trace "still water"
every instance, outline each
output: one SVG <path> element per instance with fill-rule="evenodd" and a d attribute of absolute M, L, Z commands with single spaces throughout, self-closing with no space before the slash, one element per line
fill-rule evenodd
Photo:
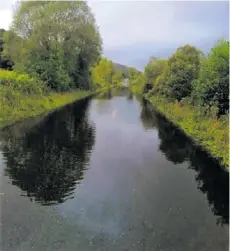
<path fill-rule="evenodd" d="M 127 250 L 142 251 L 197 251 L 202 250 L 217 251 L 228 250 L 229 205 L 228 174 L 204 152 L 194 146 L 192 142 L 168 121 L 155 111 L 148 103 L 138 99 L 129 94 L 124 93 L 116 96 L 97 97 L 86 99 L 58 110 L 47 116 L 27 120 L 2 130 L 0 145 L 1 199 L 1 251 L 53 251 L 98 251 L 110 250 L 119 251 Z"/>

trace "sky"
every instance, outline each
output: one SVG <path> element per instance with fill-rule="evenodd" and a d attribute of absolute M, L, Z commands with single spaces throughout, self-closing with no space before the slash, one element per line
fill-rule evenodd
<path fill-rule="evenodd" d="M 196 46 L 206 52 L 210 49 L 217 40 L 222 38 L 229 39 L 229 7 L 227 1 L 144 1 L 118 0 L 98 1 L 89 0 L 88 3 L 95 16 L 103 41 L 103 54 L 118 63 L 136 67 L 140 69 L 146 64 L 151 56 L 166 57 L 173 53 L 177 47 L 188 43 Z M 8 28 L 12 19 L 12 7 L 14 0 L 0 1 L 0 28 Z"/>

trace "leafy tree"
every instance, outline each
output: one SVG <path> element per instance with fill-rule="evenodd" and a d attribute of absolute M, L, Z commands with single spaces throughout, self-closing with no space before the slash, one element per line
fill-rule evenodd
<path fill-rule="evenodd" d="M 141 94 L 144 92 L 145 81 L 145 77 L 144 73 L 138 72 L 134 79 L 132 79 L 128 82 L 131 82 L 129 83 L 129 87 L 134 93 Z"/>
<path fill-rule="evenodd" d="M 101 39 L 92 13 L 86 2 L 81 1 L 65 2 L 44 1 L 36 2 L 32 1 L 30 2 L 19 2 L 16 6 L 13 22 L 9 33 L 5 38 L 6 47 L 5 54 L 9 55 L 15 63 L 15 68 L 37 76 L 48 86 L 53 89 L 58 91 L 67 90 L 71 88 L 89 89 L 89 81 L 85 81 L 89 76 L 89 68 L 96 63 L 101 51 Z"/>
<path fill-rule="evenodd" d="M 167 81 L 169 77 L 168 65 L 168 61 L 166 59 L 164 62 L 164 65 L 162 65 L 162 71 L 160 75 L 156 78 L 153 89 L 153 92 L 157 94 L 158 95 L 167 96 L 165 97 L 169 96 L 169 89 L 167 85 Z"/>
<path fill-rule="evenodd" d="M 112 75 L 112 84 L 116 86 L 122 86 L 123 76 L 123 74 L 121 72 L 117 71 Z"/>
<path fill-rule="evenodd" d="M 122 72 L 119 70 L 117 68 L 116 63 L 115 65 L 112 61 L 102 57 L 96 66 L 92 68 L 92 80 L 93 84 L 97 87 L 105 87 L 118 86 L 122 86 L 123 76 Z"/>
<path fill-rule="evenodd" d="M 212 106 L 210 105 L 216 104 L 219 109 L 219 113 L 226 113 L 229 109 L 229 42 L 221 40 L 211 50 L 207 58 L 204 58 L 201 63 L 201 68 L 199 78 L 194 82 L 193 100 L 203 106 L 206 105 Z"/>
<path fill-rule="evenodd" d="M 130 67 L 128 73 L 128 77 L 130 82 L 133 82 L 131 81 L 135 80 L 135 78 L 139 75 L 139 71 L 134 68 L 135 67 Z"/>
<path fill-rule="evenodd" d="M 200 65 L 201 53 L 196 47 L 188 45 L 184 45 L 186 46 L 179 47 L 173 55 L 169 58 L 168 63 L 168 75 L 169 77 L 167 81 L 169 90 L 170 97 L 177 99 L 179 102 L 183 98 L 190 95 L 192 90 L 193 83 L 197 78 L 199 73 Z"/>
<path fill-rule="evenodd" d="M 149 63 L 146 65 L 144 73 L 145 73 L 145 85 L 144 92 L 147 92 L 153 88 L 153 87 L 156 83 L 157 78 L 162 74 L 167 63 L 167 60 L 160 59 L 154 58 L 152 57 Z"/>
<path fill-rule="evenodd" d="M 4 44 L 3 39 L 4 33 L 5 33 L 7 32 L 3 29 L 0 29 L 0 67 L 1 69 L 12 70 L 13 66 L 13 62 L 7 57 L 3 55 Z"/>
<path fill-rule="evenodd" d="M 112 84 L 113 69 L 113 65 L 112 61 L 109 60 L 105 58 L 101 58 L 101 59 L 98 63 L 92 70 L 92 80 L 95 85 L 99 87 L 104 87 Z"/>

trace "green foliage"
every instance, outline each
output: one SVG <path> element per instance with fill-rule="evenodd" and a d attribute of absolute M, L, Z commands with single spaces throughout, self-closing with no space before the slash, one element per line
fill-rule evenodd
<path fill-rule="evenodd" d="M 135 79 L 129 79 L 129 89 L 134 93 L 139 94 L 144 92 L 145 82 L 145 75 L 143 73 L 139 72 L 138 73 L 137 71 L 136 76 L 132 77 Z"/>
<path fill-rule="evenodd" d="M 19 2 L 16 6 L 13 22 L 10 31 L 4 35 L 4 54 L 9 56 L 15 63 L 15 69 L 29 74 L 38 78 L 47 86 L 54 90 L 61 91 L 78 88 L 79 89 L 89 89 L 89 70 L 91 66 L 95 64 L 101 52 L 101 39 L 92 13 L 86 2 L 81 1 L 65 2 L 56 2 L 48 1 L 38 2 L 33 1 L 29 2 Z"/>
<path fill-rule="evenodd" d="M 211 50 L 206 58 L 199 50 L 192 46 L 188 45 L 178 48 L 174 54 L 167 60 L 162 60 L 152 57 L 150 61 L 146 66 L 142 77 L 142 81 L 138 80 L 138 75 L 130 74 L 130 90 L 138 94 L 146 93 L 144 96 L 151 101 L 152 104 L 169 119 L 179 126 L 185 133 L 193 138 L 196 142 L 204 147 L 215 157 L 220 160 L 223 165 L 227 166 L 229 159 L 229 130 L 228 115 L 222 115 L 227 113 L 229 109 L 229 41 L 219 41 Z M 143 88 L 138 88 L 143 80 Z"/>
<path fill-rule="evenodd" d="M 133 67 L 130 67 L 128 72 L 128 76 L 130 83 L 134 80 L 137 78 L 135 77 L 138 77 L 140 73 L 140 72 Z"/>
<path fill-rule="evenodd" d="M 145 75 L 145 86 L 144 91 L 145 93 L 152 89 L 159 89 L 159 86 L 163 85 L 164 83 L 161 82 L 166 81 L 165 76 L 167 64 L 168 63 L 167 60 L 160 59 L 154 58 L 153 60 L 153 57 L 147 65 L 146 65 L 144 73 Z"/>
<path fill-rule="evenodd" d="M 25 74 L 20 74 L 14 71 L 0 70 L 0 85 L 9 87 L 13 90 L 11 91 L 15 90 L 26 93 L 27 94 L 39 94 L 43 93 L 45 89 L 41 82 L 36 79 L 30 77 L 29 75 Z"/>
<path fill-rule="evenodd" d="M 12 70 L 13 66 L 13 63 L 9 58 L 4 55 L 3 56 L 4 44 L 3 39 L 4 33 L 5 33 L 7 32 L 3 29 L 0 29 L 0 69 Z"/>
<path fill-rule="evenodd" d="M 192 95 L 193 97 L 194 103 L 198 103 L 201 107 L 206 105 L 210 107 L 214 105 L 218 107 L 220 113 L 226 113 L 229 108 L 229 41 L 219 41 L 211 50 L 207 58 L 204 58 L 201 63 L 201 68 L 199 78 L 195 81 L 194 86 L 194 90 Z"/>
<path fill-rule="evenodd" d="M 137 88 L 140 94 L 147 93 L 149 98 L 153 95 L 166 97 L 171 101 L 176 100 L 180 102 L 185 98 L 190 98 L 194 106 L 199 106 L 199 110 L 202 110 L 203 114 L 210 113 L 214 116 L 224 114 L 229 110 L 229 42 L 222 40 L 217 43 L 211 50 L 207 57 L 194 46 L 186 45 L 178 48 L 174 54 L 170 56 L 168 60 L 164 60 L 153 57 L 151 59 L 145 68 L 144 75 L 144 89 Z M 134 83 L 137 77 L 134 70 L 129 79 L 131 83 Z"/>
<path fill-rule="evenodd" d="M 0 83 L 0 127 L 5 125 L 28 117 L 35 116 L 62 106 L 66 104 L 88 96 L 90 93 L 86 91 L 80 91 L 68 93 L 61 93 L 63 94 L 49 92 L 48 94 L 44 95 L 39 94 L 39 93 L 31 95 L 24 92 L 13 89 L 9 86 L 1 85 Z"/>
<path fill-rule="evenodd" d="M 101 58 L 97 65 L 92 69 L 92 81 L 96 86 L 103 87 L 109 85 L 111 85 L 112 81 L 113 70 L 113 66 L 112 61 L 109 60 L 105 58 Z"/>
<path fill-rule="evenodd" d="M 183 98 L 188 96 L 191 94 L 192 90 L 193 81 L 197 79 L 199 72 L 201 53 L 196 47 L 188 45 L 182 46 L 184 47 L 179 47 L 173 55 L 169 58 L 168 63 L 168 74 L 169 78 L 167 80 L 167 84 L 169 88 L 169 96 L 179 101 Z"/>
<path fill-rule="evenodd" d="M 102 57 L 96 66 L 92 68 L 92 82 L 96 88 L 109 88 L 113 86 L 122 86 L 123 76 L 121 72 L 116 70 L 112 61 Z"/>
<path fill-rule="evenodd" d="M 169 94 L 170 90 L 167 84 L 167 81 L 169 77 L 168 65 L 168 61 L 165 61 L 165 63 L 161 73 L 156 79 L 154 84 L 153 91 L 155 93 L 158 95 L 160 95 L 164 96 L 169 97 Z"/>
<path fill-rule="evenodd" d="M 113 86 L 122 86 L 123 76 L 123 74 L 121 72 L 117 71 L 118 72 L 114 72 L 114 74 L 112 76 L 112 82 Z"/>

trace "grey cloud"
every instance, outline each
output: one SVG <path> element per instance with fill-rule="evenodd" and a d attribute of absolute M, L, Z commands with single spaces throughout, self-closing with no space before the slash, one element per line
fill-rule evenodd
<path fill-rule="evenodd" d="M 223 38 L 228 39 L 229 24 L 228 2 L 202 2 L 194 1 L 166 2 L 146 1 L 126 2 L 96 2 L 90 3 L 98 21 L 104 42 L 104 54 L 117 62 L 143 67 L 143 62 L 146 62 L 151 55 L 155 56 L 166 57 L 172 53 L 178 46 L 188 43 L 195 45 L 206 52 L 212 47 L 216 40 Z"/>

